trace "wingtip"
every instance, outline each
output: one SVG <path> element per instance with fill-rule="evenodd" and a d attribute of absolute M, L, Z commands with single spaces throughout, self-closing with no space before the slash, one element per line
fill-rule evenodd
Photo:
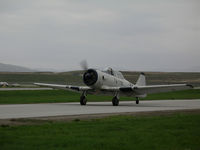
<path fill-rule="evenodd" d="M 41 84 L 39 83 L 32 83 L 35 85 Z"/>

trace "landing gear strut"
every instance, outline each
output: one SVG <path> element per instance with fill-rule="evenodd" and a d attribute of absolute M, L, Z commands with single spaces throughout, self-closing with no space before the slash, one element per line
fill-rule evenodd
<path fill-rule="evenodd" d="M 86 105 L 87 101 L 86 97 L 86 93 L 84 91 L 80 98 L 80 104 L 82 105 Z"/>
<path fill-rule="evenodd" d="M 136 104 L 139 104 L 139 99 L 140 98 L 136 97 Z"/>
<path fill-rule="evenodd" d="M 119 100 L 117 96 L 115 96 L 112 100 L 113 107 L 114 106 L 118 106 L 119 104 Z"/>

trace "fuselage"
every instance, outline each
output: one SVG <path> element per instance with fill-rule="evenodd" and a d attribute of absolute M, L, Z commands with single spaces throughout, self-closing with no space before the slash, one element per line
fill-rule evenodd
<path fill-rule="evenodd" d="M 84 83 L 88 86 L 95 90 L 95 92 L 97 92 L 101 89 L 107 87 L 131 87 L 135 85 L 125 79 L 121 73 L 122 72 L 114 71 L 110 68 L 109 69 L 111 70 L 102 71 L 95 69 L 89 69 L 84 73 L 83 78 Z"/>
<path fill-rule="evenodd" d="M 117 87 L 129 86 L 133 86 L 133 84 L 128 81 L 124 79 L 122 79 L 113 75 L 97 70 L 96 70 L 98 74 L 98 78 L 97 82 L 92 86 L 96 88 L 101 88 L 102 86 Z"/>

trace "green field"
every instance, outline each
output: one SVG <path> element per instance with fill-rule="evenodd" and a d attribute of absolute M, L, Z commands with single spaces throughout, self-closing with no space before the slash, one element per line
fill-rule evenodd
<path fill-rule="evenodd" d="M 82 78 L 83 71 L 72 71 L 68 72 L 57 73 L 49 72 L 0 72 L 0 81 L 8 82 L 10 84 L 14 83 L 25 84 L 32 84 L 35 82 L 53 83 L 62 84 L 83 85 Z M 200 86 L 200 73 L 198 72 L 145 72 L 148 86 L 149 85 L 156 84 L 165 84 L 184 83 L 191 84 L 194 86 Z M 125 71 L 124 70 L 123 74 L 126 79 L 131 82 L 134 83 L 136 82 L 140 73 L 141 72 Z"/>
<path fill-rule="evenodd" d="M 42 90 L 40 91 L 0 91 L 0 104 L 11 104 L 30 103 L 46 103 L 65 102 L 79 102 L 80 96 L 80 94 L 78 93 L 68 91 L 60 90 Z M 200 91 L 199 89 L 197 90 L 190 90 L 174 92 L 163 93 L 155 94 L 150 94 L 145 98 L 141 100 L 157 100 L 162 99 L 160 100 L 173 99 L 200 99 Z M 88 95 L 87 97 L 88 101 L 111 101 L 112 97 L 110 96 L 102 96 L 92 95 Z M 135 98 L 133 97 L 121 97 L 120 100 L 135 100 Z"/>
<path fill-rule="evenodd" d="M 62 150 L 66 149 L 71 150 L 103 150 L 131 150 L 135 149 L 144 150 L 199 150 L 200 146 L 200 112 L 190 114 L 178 113 L 166 116 L 146 116 L 148 117 L 140 116 L 135 117 L 133 116 L 118 116 L 86 121 L 75 120 L 70 122 L 45 122 L 35 125 L 24 125 L 18 126 L 0 125 L 0 149 L 3 150 L 18 149 L 29 150 L 44 149 L 53 150 L 57 149 Z"/>

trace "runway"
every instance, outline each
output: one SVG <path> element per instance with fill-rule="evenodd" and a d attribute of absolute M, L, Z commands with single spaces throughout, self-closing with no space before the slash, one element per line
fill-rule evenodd
<path fill-rule="evenodd" d="M 200 109 L 200 100 L 157 100 L 153 101 L 140 101 L 140 105 L 136 105 L 134 101 L 121 101 L 119 106 L 112 106 L 111 102 L 88 102 L 86 106 L 82 106 L 78 103 L 58 103 L 36 104 L 18 104 L 0 105 L 0 119 L 22 118 L 40 117 L 55 116 L 63 116 L 80 115 L 101 114 L 117 113 L 140 112 L 150 112 L 154 111 L 175 110 Z"/>

